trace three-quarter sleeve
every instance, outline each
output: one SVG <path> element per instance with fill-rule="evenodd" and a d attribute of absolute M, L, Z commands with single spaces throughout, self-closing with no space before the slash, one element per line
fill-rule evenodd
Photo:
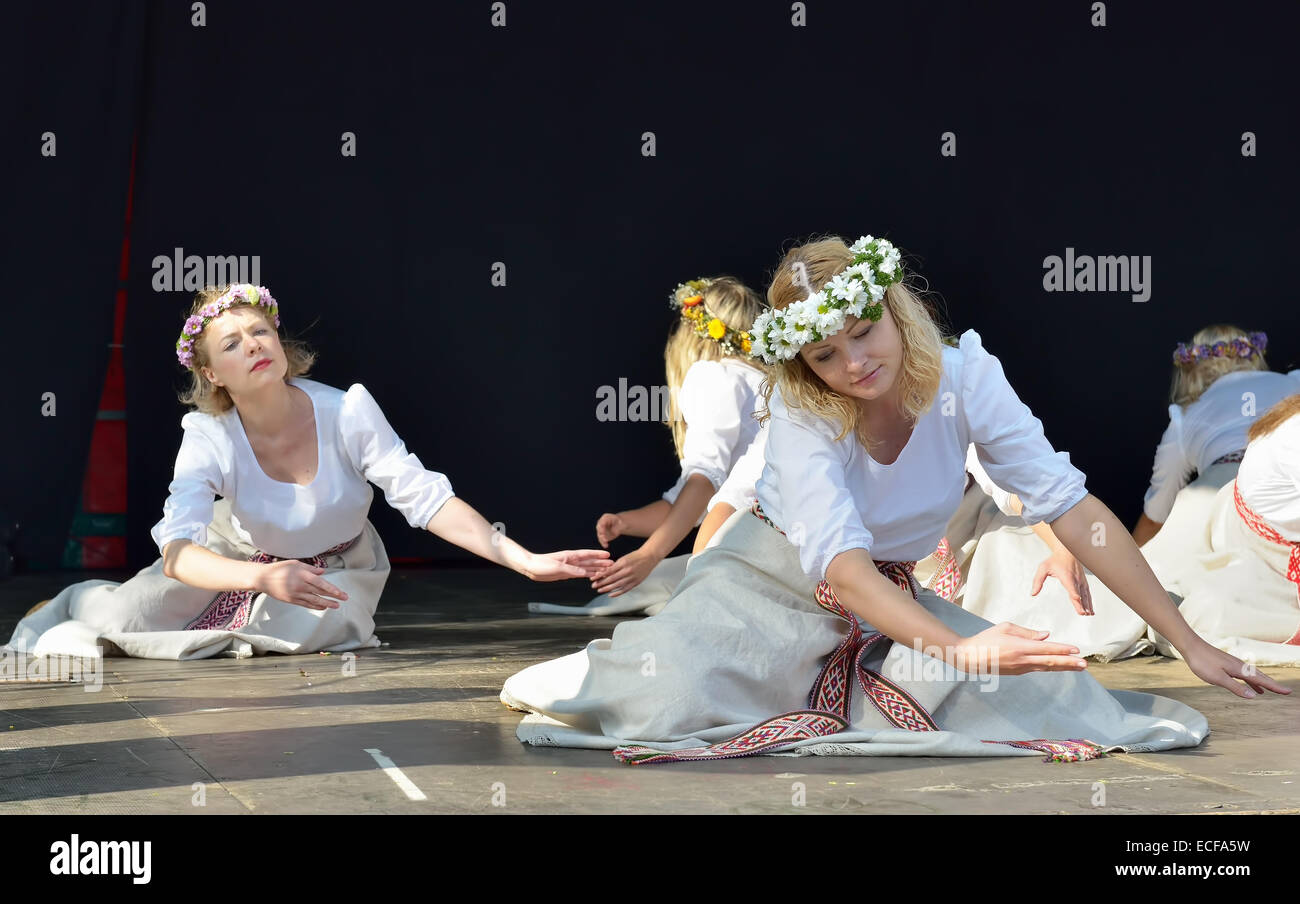
<path fill-rule="evenodd" d="M 979 487 L 994 500 L 997 507 L 1003 514 L 1014 517 L 1018 515 L 1011 505 L 1011 494 L 996 485 L 991 479 L 980 463 L 975 445 L 973 443 L 968 446 L 968 452 L 966 462 L 966 469 L 972 476 Z"/>
<path fill-rule="evenodd" d="M 1143 510 L 1147 517 L 1156 523 L 1164 523 L 1171 513 L 1177 493 L 1186 485 L 1195 466 L 1188 458 L 1182 439 L 1182 409 L 1177 405 L 1169 405 L 1170 422 L 1161 439 L 1156 451 L 1150 485 L 1144 497 Z"/>
<path fill-rule="evenodd" d="M 445 474 L 425 469 L 417 456 L 408 450 L 389 424 L 374 398 L 362 384 L 353 384 L 344 395 L 340 412 L 339 424 L 345 449 L 358 472 L 382 490 L 389 505 L 402 514 L 411 526 L 423 529 L 446 501 L 455 495 Z"/>
<path fill-rule="evenodd" d="M 995 485 L 1016 494 L 1023 504 L 1022 519 L 1029 524 L 1055 520 L 1087 496 L 1084 474 L 1070 463 L 1068 453 L 1055 451 L 1044 435 L 1042 424 L 1019 398 L 1005 377 L 1000 361 L 985 350 L 978 333 L 969 330 L 960 337 L 959 348 L 962 359 L 962 405 L 970 442 L 976 444 L 978 459 Z"/>
<path fill-rule="evenodd" d="M 844 445 L 834 440 L 831 426 L 788 412 L 778 392 L 772 396 L 763 477 L 764 488 L 775 488 L 780 510 L 780 527 L 797 547 L 801 568 L 815 581 L 825 580 L 828 565 L 840 553 L 857 548 L 870 550 L 874 538 L 864 524 L 847 483 Z"/>
<path fill-rule="evenodd" d="M 736 510 L 748 509 L 755 498 L 755 488 L 765 466 L 765 453 L 768 430 L 765 425 L 757 434 L 745 451 L 735 463 L 720 489 L 709 501 L 707 510 L 711 511 L 718 503 L 724 503 Z"/>
<path fill-rule="evenodd" d="M 688 370 L 678 394 L 678 406 L 686 425 L 681 462 L 681 474 L 677 482 L 663 497 L 673 503 L 691 474 L 701 473 L 709 480 L 715 491 L 720 488 L 739 453 L 737 449 L 745 419 L 753 416 L 752 410 L 746 411 L 749 395 L 744 382 L 729 375 L 719 361 L 696 361 Z"/>
<path fill-rule="evenodd" d="M 217 496 L 229 496 L 226 485 L 228 475 L 233 475 L 233 454 L 223 432 L 211 426 L 213 419 L 208 415 L 192 412 L 182 418 L 183 435 L 161 520 L 151 530 L 151 535 L 161 554 L 168 543 L 178 539 L 188 539 L 199 545 L 206 545 L 208 527 L 214 515 L 214 503 Z"/>

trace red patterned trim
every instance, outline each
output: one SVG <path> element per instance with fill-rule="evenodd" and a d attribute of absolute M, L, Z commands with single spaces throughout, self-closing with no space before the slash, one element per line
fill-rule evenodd
<path fill-rule="evenodd" d="M 1240 493 L 1238 483 L 1234 479 L 1233 488 L 1234 505 L 1238 514 L 1250 529 L 1265 540 L 1290 548 L 1286 576 L 1288 580 L 1297 585 L 1298 600 L 1300 600 L 1300 542 L 1289 540 L 1276 531 L 1266 520 L 1249 508 Z M 1287 643 L 1300 646 L 1300 629 Z"/>
<path fill-rule="evenodd" d="M 951 549 L 948 539 L 944 536 L 933 554 L 939 561 L 937 569 L 929 588 L 939 596 L 949 601 L 953 601 L 962 584 L 963 578 L 955 555 Z"/>
<path fill-rule="evenodd" d="M 851 675 L 855 673 L 866 697 L 887 722 L 900 729 L 917 732 L 942 730 L 924 707 L 902 687 L 863 665 L 864 656 L 878 644 L 894 642 L 878 631 L 865 636 L 855 616 L 839 602 L 828 582 L 820 581 L 814 595 L 819 606 L 847 622 L 848 634 L 824 665 L 809 694 L 808 709 L 781 714 L 718 744 L 672 751 L 659 750 L 643 745 L 627 745 L 615 748 L 612 756 L 629 765 L 736 758 L 785 748 L 801 741 L 832 735 L 846 730 L 850 723 Z M 984 741 L 1047 752 L 1047 762 L 1074 762 L 1106 756 L 1106 748 L 1089 741 L 1077 739 L 1064 740 L 1036 739 L 1019 741 Z M 915 562 L 877 562 L 880 572 L 917 599 L 920 590 L 912 573 Z M 784 534 L 755 501 L 749 511 L 769 526 Z"/>
<path fill-rule="evenodd" d="M 1107 749 L 1093 742 L 1080 739 L 1057 740 L 1043 739 L 1034 740 L 992 741 L 982 741 L 987 744 L 1002 744 L 1019 748 L 1036 750 L 1049 754 L 1042 762 L 1074 762 L 1091 760 L 1107 756 Z"/>
<path fill-rule="evenodd" d="M 246 627 L 250 620 L 253 601 L 259 592 L 249 589 L 224 591 L 216 595 L 206 609 L 186 626 L 185 630 L 233 630 Z M 344 552 L 351 547 L 360 539 L 360 535 L 311 557 L 298 559 L 316 567 L 326 568 L 326 557 Z M 256 550 L 248 557 L 248 561 L 266 564 L 287 559 L 273 556 L 260 550 Z"/>
<path fill-rule="evenodd" d="M 1211 466 L 1227 463 L 1240 462 L 1244 459 L 1245 450 L 1241 449 L 1226 454 L 1218 458 L 1212 462 Z"/>

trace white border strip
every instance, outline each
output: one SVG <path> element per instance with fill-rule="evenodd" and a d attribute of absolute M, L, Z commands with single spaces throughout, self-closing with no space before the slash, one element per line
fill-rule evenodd
<path fill-rule="evenodd" d="M 364 749 L 405 794 L 410 800 L 427 800 L 426 796 L 395 764 L 389 757 L 385 756 L 381 749 Z"/>

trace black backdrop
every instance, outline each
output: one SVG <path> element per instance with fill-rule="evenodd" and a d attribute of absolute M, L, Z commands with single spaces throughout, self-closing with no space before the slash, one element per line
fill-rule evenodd
<path fill-rule="evenodd" d="M 694 275 L 733 273 L 762 291 L 785 246 L 819 232 L 886 235 L 941 295 L 952 329 L 977 328 L 1025 400 L 1123 521 L 1135 520 L 1162 428 L 1171 348 L 1203 324 L 1225 320 L 1270 332 L 1272 366 L 1295 367 L 1300 354 L 1286 268 L 1296 245 L 1295 8 L 1264 3 L 1106 4 L 1107 25 L 1095 28 L 1091 3 L 808 3 L 806 27 L 792 27 L 790 2 L 506 3 L 507 26 L 492 28 L 489 2 L 451 4 L 208 2 L 206 26 L 192 26 L 190 3 L 60 4 L 67 29 L 33 29 L 63 63 L 24 85 L 16 190 L 21 211 L 60 210 L 7 245 L 18 257 L 6 271 L 44 300 L 39 327 L 57 322 L 72 364 L 40 332 L 8 349 L 19 376 L 2 389 L 30 429 L 40 390 L 74 373 L 88 396 L 58 434 L 21 431 L 5 445 L 7 496 L 51 537 L 66 528 L 83 462 L 111 304 L 112 265 L 135 110 L 139 133 L 126 348 L 130 466 L 129 550 L 134 566 L 156 556 L 147 531 L 159 515 L 180 433 L 174 343 L 190 294 L 152 289 L 154 255 L 256 255 L 289 333 L 310 340 L 322 354 L 314 378 L 338 386 L 364 382 L 425 466 L 447 472 L 457 493 L 533 550 L 593 545 L 597 515 L 653 500 L 677 475 L 667 428 L 653 423 L 601 423 L 595 416 L 597 386 L 662 383 L 671 286 Z M 1042 259 L 1070 247 L 1080 254 L 1151 255 L 1152 295 L 1044 292 Z M 70 129 L 98 127 L 93 148 L 57 175 L 34 179 L 36 135 L 63 90 L 86 99 L 62 114 Z M 392 555 L 463 561 L 469 554 L 414 530 L 378 499 L 371 514 Z M 941 133 L 956 133 L 957 157 L 940 156 Z M 1258 156 L 1241 156 L 1242 132 L 1257 133 Z M 340 155 L 343 132 L 356 133 L 356 157 Z M 9 330 L 24 307 L 11 297 L 4 308 Z M 507 286 L 490 284 L 495 261 L 506 263 Z M 655 133 L 656 157 L 640 154 L 645 131 Z M 90 99 L 122 97 L 110 117 Z M 144 72 L 137 84 L 127 51 L 135 46 Z M 42 492 L 23 475 L 35 466 Z"/>

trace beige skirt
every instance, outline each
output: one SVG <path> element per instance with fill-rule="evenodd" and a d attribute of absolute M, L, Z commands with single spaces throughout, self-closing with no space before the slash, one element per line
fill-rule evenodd
<path fill-rule="evenodd" d="M 596 639 L 576 653 L 527 668 L 506 680 L 499 699 L 512 708 L 528 712 L 517 729 L 518 738 L 527 744 L 570 747 L 650 749 L 681 754 L 738 737 L 763 722 L 807 708 L 810 690 L 847 634 L 846 622 L 816 604 L 817 584 L 802 571 L 795 546 L 747 510 L 734 513 L 721 543 L 693 557 L 675 594 L 657 616 L 617 624 L 610 638 Z M 766 754 L 977 756 L 1042 755 L 1048 744 L 1086 744 L 1092 749 L 1145 751 L 1197 746 L 1209 731 L 1204 716 L 1184 704 L 1154 695 L 1105 689 L 1086 673 L 1032 673 L 1024 676 L 968 675 L 920 652 L 887 640 L 871 644 L 862 665 L 889 690 L 870 699 L 855 679 L 843 731 L 763 746 Z M 979 632 L 990 623 L 927 591 L 920 591 L 918 602 L 964 636 Z"/>
<path fill-rule="evenodd" d="M 312 610 L 278 600 L 263 593 L 250 594 L 249 602 L 233 621 L 211 618 L 215 592 L 192 587 L 163 574 L 161 558 L 123 583 L 95 579 L 73 584 L 19 622 L 7 647 L 34 655 L 90 656 L 113 655 L 172 660 L 205 658 L 220 655 L 240 657 L 270 653 L 341 652 L 380 645 L 374 633 L 374 614 L 390 569 L 383 543 L 369 521 L 350 548 L 326 557 L 323 577 L 349 595 L 335 610 Z M 205 548 L 230 559 L 247 560 L 257 551 L 231 523 L 229 501 L 218 499 Z M 186 629 L 197 621 L 239 625 L 231 628 Z"/>

